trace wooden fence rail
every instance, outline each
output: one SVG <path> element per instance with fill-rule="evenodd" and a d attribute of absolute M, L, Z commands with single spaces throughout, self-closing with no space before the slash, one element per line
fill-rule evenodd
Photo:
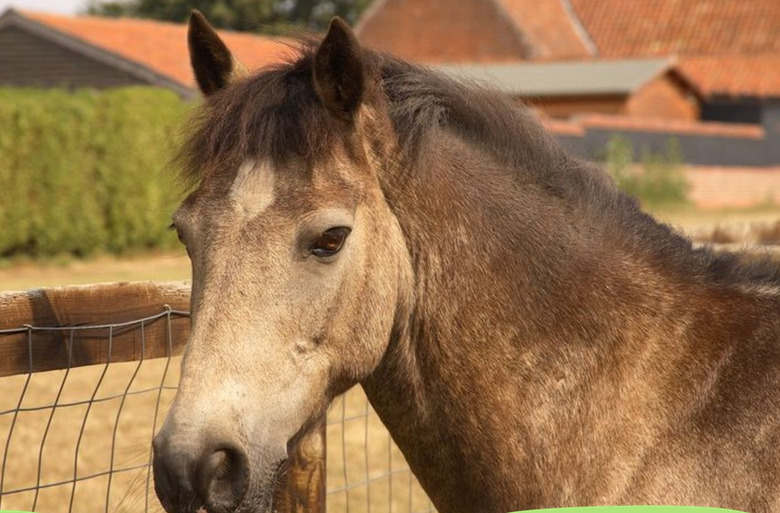
<path fill-rule="evenodd" d="M 0 292 L 0 377 L 91 365 L 169 357 L 181 354 L 189 334 L 189 285 L 183 282 L 143 282 L 63 287 L 17 292 Z M 291 466 L 275 493 L 277 510 L 281 513 L 325 513 L 325 423 L 323 419 L 301 442 L 291 458 Z"/>

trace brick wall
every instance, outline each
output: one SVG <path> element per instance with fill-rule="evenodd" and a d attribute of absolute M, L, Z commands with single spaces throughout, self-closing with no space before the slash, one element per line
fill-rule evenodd
<path fill-rule="evenodd" d="M 593 113 L 618 115 L 625 111 L 627 97 L 620 95 L 603 95 L 601 96 L 588 96 L 552 97 L 517 99 L 518 102 L 536 109 L 551 118 L 564 119 Z"/>
<path fill-rule="evenodd" d="M 690 197 L 693 203 L 702 208 L 751 207 L 769 202 L 780 203 L 780 167 L 708 167 L 690 166 L 685 169 L 686 177 L 691 186 Z"/>
<path fill-rule="evenodd" d="M 670 119 L 695 120 L 699 119 L 699 106 L 698 102 L 688 89 L 682 86 L 679 81 L 667 74 L 655 78 L 643 86 L 630 97 L 625 106 L 624 114 L 633 117 L 645 117 Z"/>
<path fill-rule="evenodd" d="M 423 0 L 378 0 L 379 4 L 375 11 L 369 13 L 357 28 L 357 33 L 362 43 L 372 48 L 390 53 L 409 60 L 425 62 L 489 62 L 518 60 L 529 54 L 530 48 L 523 42 L 521 34 L 515 29 L 509 16 L 492 2 L 481 0 L 461 0 L 446 2 Z"/>

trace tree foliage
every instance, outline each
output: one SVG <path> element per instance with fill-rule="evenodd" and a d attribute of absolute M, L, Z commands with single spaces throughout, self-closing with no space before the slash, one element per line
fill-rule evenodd
<path fill-rule="evenodd" d="M 179 22 L 186 21 L 192 8 L 200 10 L 214 26 L 225 29 L 254 32 L 277 33 L 296 27 L 302 27 L 314 30 L 323 30 L 333 16 L 338 15 L 353 25 L 361 13 L 372 0 L 91 0 L 87 8 L 89 14 L 114 17 L 127 16 Z"/>

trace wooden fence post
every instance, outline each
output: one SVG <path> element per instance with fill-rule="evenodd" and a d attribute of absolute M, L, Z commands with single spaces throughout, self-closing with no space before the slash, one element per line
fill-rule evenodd
<path fill-rule="evenodd" d="M 289 470 L 277 488 L 274 503 L 277 513 L 326 513 L 326 420 L 324 416 L 301 441 L 296 452 L 291 457 Z"/>

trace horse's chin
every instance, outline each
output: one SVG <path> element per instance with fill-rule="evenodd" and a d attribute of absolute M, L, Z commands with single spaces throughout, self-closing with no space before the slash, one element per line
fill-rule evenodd
<path fill-rule="evenodd" d="M 254 486 L 250 485 L 249 491 L 244 499 L 235 510 L 225 513 L 276 513 L 276 508 L 274 504 L 274 490 L 286 470 L 287 460 L 284 460 L 275 465 L 271 471 L 268 479 L 263 484 Z"/>
<path fill-rule="evenodd" d="M 236 508 L 228 509 L 222 507 L 210 505 L 204 506 L 197 510 L 192 510 L 192 513 L 277 513 L 273 503 L 273 494 L 269 492 L 263 492 L 247 496 Z"/>
<path fill-rule="evenodd" d="M 276 513 L 276 509 L 274 507 L 271 493 L 266 493 L 256 497 L 250 497 L 244 500 L 239 506 L 234 509 L 229 511 L 217 510 L 213 511 L 207 507 L 195 513 Z"/>

